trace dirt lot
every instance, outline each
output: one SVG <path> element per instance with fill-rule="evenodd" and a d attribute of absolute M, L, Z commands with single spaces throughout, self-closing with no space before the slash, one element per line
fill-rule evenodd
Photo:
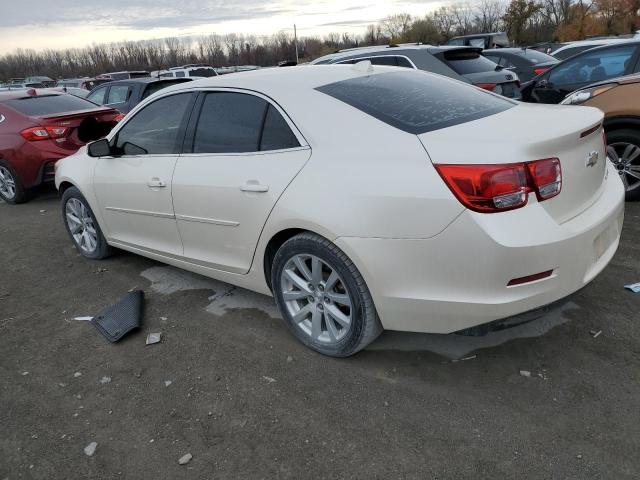
<path fill-rule="evenodd" d="M 277 319 L 271 299 L 188 274 L 124 252 L 104 262 L 90 262 L 76 254 L 62 227 L 56 193 L 48 191 L 27 205 L 0 205 L 0 478 L 70 479 L 375 478 L 436 478 L 619 479 L 640 477 L 640 295 L 624 290 L 623 284 L 640 281 L 640 204 L 629 204 L 621 247 L 610 266 L 561 314 L 549 320 L 481 340 L 447 336 L 386 334 L 368 350 L 344 361 L 323 357 L 300 346 Z M 81 315 L 94 315 L 134 287 L 143 288 L 147 296 L 143 330 L 111 345 L 88 323 L 72 319 Z M 162 331 L 162 343 L 145 347 L 144 334 Z M 86 456 L 83 449 L 94 440 L 98 444 L 94 456 Z M 188 452 L 194 457 L 187 465 L 178 465 L 178 459 Z M 461 362 L 450 359 L 478 355 Z M 531 371 L 531 377 L 521 376 L 520 370 Z M 596 339 L 589 332 L 602 330 Z"/>

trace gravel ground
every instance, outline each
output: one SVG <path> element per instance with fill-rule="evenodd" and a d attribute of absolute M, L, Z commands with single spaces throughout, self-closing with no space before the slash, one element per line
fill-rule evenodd
<path fill-rule="evenodd" d="M 640 476 L 640 295 L 622 289 L 624 284 L 640 281 L 640 204 L 628 204 L 621 248 L 608 268 L 574 299 L 572 306 L 545 323 L 477 341 L 455 336 L 386 334 L 369 349 L 349 359 L 329 359 L 304 348 L 284 329 L 270 299 L 123 252 L 104 262 L 87 261 L 76 253 L 62 226 L 56 193 L 47 190 L 30 203 L 16 207 L 0 204 L 0 478 L 68 479 L 379 478 L 421 478 L 634 479 Z M 144 327 L 116 344 L 109 344 L 90 324 L 72 318 L 97 313 L 136 286 L 146 292 Z M 163 332 L 162 343 L 145 347 L 148 332 Z"/>

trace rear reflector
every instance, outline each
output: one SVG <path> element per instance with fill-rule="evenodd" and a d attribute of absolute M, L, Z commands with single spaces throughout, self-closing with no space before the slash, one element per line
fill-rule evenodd
<path fill-rule="evenodd" d="M 549 67 L 537 67 L 539 68 L 534 68 L 534 73 L 536 76 L 541 74 L 549 70 Z"/>
<path fill-rule="evenodd" d="M 508 286 L 522 285 L 523 284 L 532 282 L 546 278 L 550 277 L 554 270 L 549 270 L 543 272 L 523 277 L 516 278 L 509 281 L 507 285 Z"/>
<path fill-rule="evenodd" d="M 560 162 L 557 158 L 550 158 L 526 163 L 506 164 L 455 165 L 447 164 L 435 164 L 436 169 L 452 192 L 463 205 L 474 211 L 482 213 L 493 213 L 511 210 L 526 206 L 529 192 L 535 192 L 539 202 L 543 201 L 559 194 L 562 186 L 562 177 Z"/>

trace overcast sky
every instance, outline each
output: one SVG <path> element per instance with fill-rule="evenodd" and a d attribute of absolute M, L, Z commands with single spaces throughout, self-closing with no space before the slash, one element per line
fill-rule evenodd
<path fill-rule="evenodd" d="M 0 54 L 20 48 L 34 49 L 80 47 L 95 43 L 215 33 L 223 34 L 233 32 L 261 35 L 292 29 L 293 22 L 297 24 L 299 35 L 322 34 L 345 31 L 362 32 L 366 25 L 390 14 L 405 12 L 422 15 L 440 6 L 443 0 L 277 0 L 273 1 L 249 0 L 33 0 L 23 3 L 7 0 L 0 0 Z"/>

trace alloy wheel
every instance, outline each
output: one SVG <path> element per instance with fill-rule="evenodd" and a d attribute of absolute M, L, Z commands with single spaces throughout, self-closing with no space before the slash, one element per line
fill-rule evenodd
<path fill-rule="evenodd" d="M 634 190 L 640 186 L 640 146 L 626 142 L 615 142 L 607 145 L 607 155 L 616 168 L 625 187 L 626 191 Z"/>
<path fill-rule="evenodd" d="M 295 324 L 305 333 L 315 341 L 328 345 L 335 344 L 345 337 L 351 328 L 352 323 L 353 303 L 344 281 L 335 269 L 325 261 L 316 256 L 307 254 L 299 254 L 292 257 L 286 264 L 281 275 L 281 292 L 285 305 Z"/>
<path fill-rule="evenodd" d="M 65 214 L 68 228 L 76 243 L 83 252 L 90 254 L 96 250 L 98 243 L 98 235 L 89 210 L 78 198 L 70 198 L 67 202 L 65 208 Z"/>
<path fill-rule="evenodd" d="M 15 180 L 12 174 L 6 167 L 0 166 L 0 192 L 3 196 L 9 200 L 11 200 L 15 197 L 16 193 L 16 189 Z"/>

